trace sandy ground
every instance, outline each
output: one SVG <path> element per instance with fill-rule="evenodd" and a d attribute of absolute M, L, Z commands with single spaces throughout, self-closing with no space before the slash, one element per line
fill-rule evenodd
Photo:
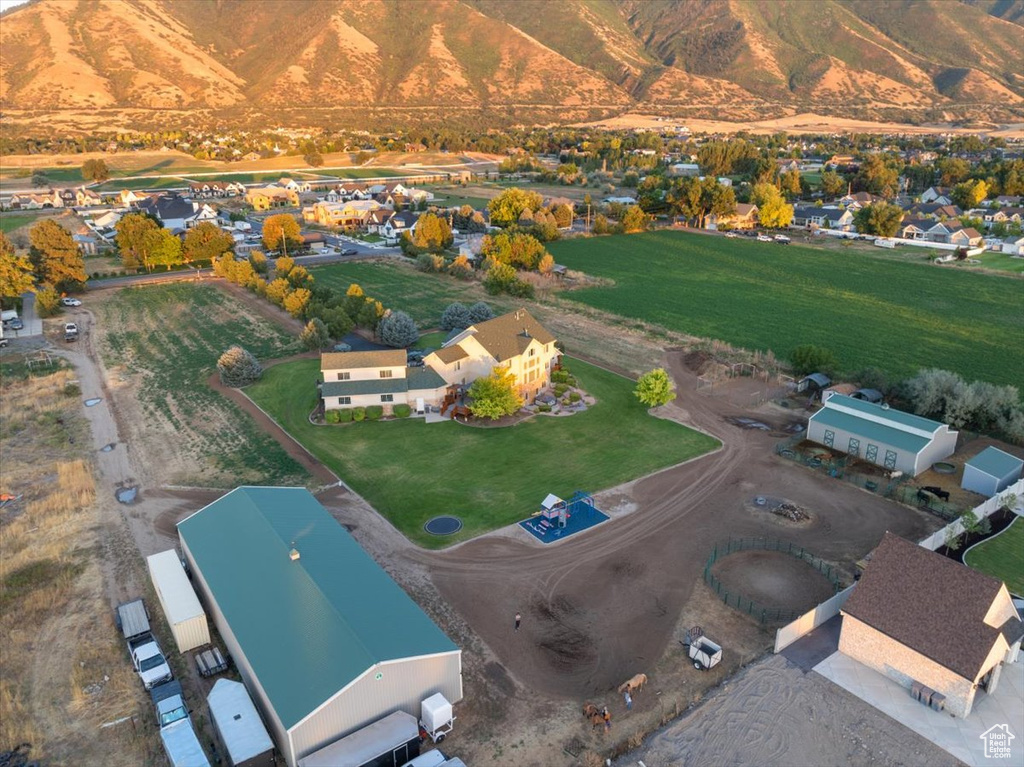
<path fill-rule="evenodd" d="M 942 133 L 975 134 L 1007 137 L 1020 135 L 1024 125 L 1010 124 L 978 129 L 956 127 L 950 124 L 913 125 L 887 122 L 878 122 L 806 113 L 765 120 L 744 122 L 683 118 L 672 118 L 640 113 L 626 113 L 577 125 L 584 126 L 598 125 L 616 129 L 657 128 L 672 125 L 685 125 L 692 133 L 733 133 L 744 131 L 756 134 L 770 134 L 782 131 L 793 134 L 848 133 L 898 133 L 919 135 Z"/>
<path fill-rule="evenodd" d="M 878 764 L 897 765 L 943 766 L 960 764 L 955 758 L 814 672 L 805 672 L 782 656 L 771 656 L 749 667 L 714 692 L 702 706 L 651 736 L 639 750 L 614 762 L 620 767 L 642 762 L 649 767 L 689 764 L 700 765 L 814 765 L 818 767 L 865 767 Z"/>
<path fill-rule="evenodd" d="M 612 522 L 549 548 L 502 530 L 438 553 L 415 548 L 360 498 L 343 487 L 331 487 L 318 498 L 464 650 L 465 701 L 459 708 L 458 734 L 446 741 L 446 750 L 477 764 L 541 765 L 573 763 L 562 750 L 571 740 L 603 753 L 618 752 L 692 704 L 708 688 L 763 654 L 771 646 L 771 633 L 722 604 L 702 582 L 700 573 L 713 544 L 732 535 L 787 537 L 846 571 L 877 542 L 886 529 L 916 540 L 940 525 L 936 519 L 896 505 L 774 457 L 772 435 L 738 429 L 723 419 L 744 413 L 749 396 L 704 396 L 695 393 L 696 376 L 674 352 L 664 361 L 677 383 L 680 398 L 657 414 L 710 431 L 723 441 L 722 451 L 599 494 L 598 506 L 612 514 Z M 219 495 L 214 490 L 163 488 L 160 465 L 139 466 L 135 444 L 146 439 L 145 422 L 120 420 L 119 411 L 129 391 L 112 385 L 93 347 L 87 313 L 82 310 L 83 342 L 67 353 L 79 370 L 84 397 L 96 392 L 104 402 L 88 410 L 96 445 L 116 443 L 114 451 L 100 455 L 101 491 L 113 492 L 118 483 L 140 483 L 140 501 L 128 507 L 109 505 L 130 531 L 114 559 L 137 560 L 127 540 L 144 556 L 174 545 L 174 523 Z M 727 648 L 724 662 L 710 673 L 698 674 L 684 659 L 678 641 L 691 625 L 701 625 Z M 760 493 L 788 498 L 814 512 L 812 523 L 791 530 L 749 512 L 749 498 Z M 587 699 L 610 707 L 615 721 L 610 735 L 592 731 L 578 712 Z M 638 671 L 649 674 L 650 684 L 627 714 L 615 687 Z M 649 341 L 624 350 L 623 366 L 634 369 L 657 355 Z M 138 582 L 112 564 L 112 603 L 129 595 Z M 583 317 L 578 325 L 583 337 L 598 339 L 599 324 Z M 520 633 L 512 630 L 512 616 L 518 611 L 525 617 Z M 786 580 L 799 584 L 801 572 Z"/>

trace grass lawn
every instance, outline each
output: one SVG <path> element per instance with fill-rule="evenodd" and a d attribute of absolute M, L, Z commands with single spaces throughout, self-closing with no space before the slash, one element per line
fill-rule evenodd
<path fill-rule="evenodd" d="M 986 252 L 977 257 L 981 262 L 981 266 L 988 269 L 1003 271 L 1019 274 L 1024 274 L 1024 258 L 1018 257 L 1014 257 L 1005 253 L 998 253 Z"/>
<path fill-rule="evenodd" d="M 317 285 L 327 285 L 344 293 L 353 282 L 359 284 L 367 295 L 382 301 L 386 308 L 398 309 L 409 313 L 421 328 L 436 327 L 446 306 L 455 301 L 470 305 L 482 299 L 490 304 L 496 315 L 513 308 L 514 304 L 505 299 L 487 296 L 478 283 L 460 281 L 444 275 L 430 274 L 417 271 L 411 265 L 374 262 L 357 262 L 328 265 L 311 269 Z"/>
<path fill-rule="evenodd" d="M 18 228 L 34 222 L 40 217 L 36 215 L 18 214 L 8 212 L 4 212 L 0 214 L 0 231 L 6 233 Z"/>
<path fill-rule="evenodd" d="M 439 349 L 443 343 L 448 334 L 446 331 L 435 331 L 437 332 L 423 334 L 411 348 L 416 349 Z"/>
<path fill-rule="evenodd" d="M 490 200 L 485 198 L 472 196 L 465 196 L 454 194 L 445 194 L 435 193 L 435 199 L 430 203 L 442 207 L 461 207 L 464 205 L 468 205 L 477 210 L 482 210 L 488 207 Z"/>
<path fill-rule="evenodd" d="M 1004 581 L 1011 592 L 1018 596 L 1024 596 L 1024 521 L 1018 518 L 1005 531 L 970 550 L 965 557 L 966 563 L 974 569 Z"/>
<path fill-rule="evenodd" d="M 649 321 L 683 333 L 722 340 L 749 349 L 771 350 L 785 358 L 800 344 L 811 343 L 833 350 L 842 371 L 851 372 L 874 365 L 896 379 L 913 375 L 921 366 L 954 370 L 967 378 L 1024 387 L 1024 373 L 1017 356 L 1006 351 L 1017 347 L 1024 331 L 1024 293 L 1016 280 L 853 253 L 664 231 L 637 235 L 570 240 L 548 244 L 557 262 L 615 282 L 614 286 L 589 288 L 562 294 L 567 298 L 627 317 Z"/>
<path fill-rule="evenodd" d="M 333 169 L 311 168 L 310 172 L 321 176 L 339 178 L 355 179 L 376 178 L 385 178 L 410 175 L 416 175 L 423 172 L 419 169 L 410 169 L 405 171 L 382 167 L 360 167 L 358 168 L 347 168 Z"/>
<path fill-rule="evenodd" d="M 110 180 L 91 188 L 98 193 L 109 193 L 118 192 L 123 189 L 136 190 L 152 189 L 185 188 L 190 183 L 183 177 L 171 177 L 169 178 L 152 178 L 119 180 L 115 179 Z"/>
<path fill-rule="evenodd" d="M 435 549 L 527 518 L 549 492 L 565 497 L 578 489 L 595 492 L 708 452 L 720 444 L 715 439 L 675 423 L 650 416 L 632 394 L 633 382 L 575 359 L 568 364 L 586 390 L 597 398 L 597 404 L 588 411 L 561 418 L 539 416 L 512 427 L 490 429 L 469 427 L 451 422 L 427 425 L 422 419 L 354 423 L 342 426 L 313 426 L 307 417 L 316 404 L 317 360 L 301 360 L 272 367 L 246 393 L 317 457 L 339 475 L 415 543 Z M 454 536 L 439 538 L 425 533 L 423 523 L 440 514 L 455 514 L 463 520 L 464 528 Z"/>
<path fill-rule="evenodd" d="M 261 360 L 297 352 L 298 342 L 271 323 L 255 317 L 234 298 L 212 285 L 179 283 L 124 289 L 110 299 L 93 305 L 103 329 L 100 346 L 106 368 L 139 381 L 137 396 L 154 441 L 164 439 L 169 455 L 185 454 L 195 473 L 173 479 L 176 483 L 212 487 L 234 487 L 240 484 L 302 484 L 309 479 L 305 471 L 239 407 L 210 388 L 206 382 L 222 352 L 238 341 Z"/>

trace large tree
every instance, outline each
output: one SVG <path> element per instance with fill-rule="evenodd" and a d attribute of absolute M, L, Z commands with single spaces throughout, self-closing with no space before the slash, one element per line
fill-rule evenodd
<path fill-rule="evenodd" d="M 951 193 L 952 201 L 957 205 L 964 210 L 975 208 L 988 196 L 988 188 L 986 182 L 979 179 L 975 179 L 956 184 L 953 188 Z"/>
<path fill-rule="evenodd" d="M 417 255 L 425 252 L 434 253 L 440 253 L 451 245 L 453 241 L 453 235 L 448 220 L 433 213 L 429 212 L 420 216 L 411 235 L 407 233 L 403 236 L 402 249 L 410 254 Z"/>
<path fill-rule="evenodd" d="M 100 159 L 92 159 L 85 161 L 81 168 L 81 171 L 83 179 L 96 182 L 101 182 L 110 178 L 110 172 L 104 160 Z"/>
<path fill-rule="evenodd" d="M 475 417 L 495 420 L 504 416 L 513 414 L 521 408 L 524 402 L 516 390 L 515 377 L 506 367 L 496 366 L 489 376 L 476 379 L 470 387 L 468 395 L 471 400 L 470 409 Z"/>
<path fill-rule="evenodd" d="M 263 223 L 262 235 L 264 247 L 268 250 L 289 249 L 296 250 L 303 242 L 300 232 L 300 227 L 294 216 L 287 214 L 279 214 L 267 217 Z"/>
<path fill-rule="evenodd" d="M 527 270 L 535 269 L 542 258 L 547 252 L 543 244 L 532 235 L 519 232 L 501 232 L 497 234 L 485 236 L 481 249 L 482 256 L 496 262 Z"/>
<path fill-rule="evenodd" d="M 186 233 L 183 244 L 183 257 L 186 264 L 195 261 L 211 261 L 234 249 L 234 241 L 233 236 L 210 222 L 201 222 Z"/>
<path fill-rule="evenodd" d="M 898 232 L 905 212 L 897 205 L 881 202 L 877 202 L 859 209 L 854 215 L 855 226 L 858 232 L 877 235 L 883 237 L 894 237 Z"/>
<path fill-rule="evenodd" d="M 791 223 L 793 216 L 793 206 L 787 203 L 777 188 L 771 184 L 758 184 L 753 187 L 751 194 L 751 202 L 758 207 L 758 218 L 761 225 L 770 228 L 782 228 L 787 226 Z"/>
<path fill-rule="evenodd" d="M 16 297 L 33 290 L 35 284 L 32 264 L 26 256 L 16 254 L 13 245 L 4 233 L 0 230 L 0 299 Z"/>
<path fill-rule="evenodd" d="M 621 217 L 620 224 L 623 232 L 628 233 L 642 232 L 648 228 L 651 218 L 648 214 L 643 211 L 639 206 L 634 205 L 628 207 Z"/>
<path fill-rule="evenodd" d="M 675 213 L 693 221 L 698 228 L 703 228 L 709 215 L 721 218 L 732 215 L 736 210 L 736 200 L 734 190 L 718 183 L 717 179 L 709 177 L 704 179 L 694 178 L 686 178 L 678 179 L 669 190 L 666 199 Z"/>
<path fill-rule="evenodd" d="M 262 374 L 262 368 L 255 356 L 243 348 L 237 345 L 231 347 L 222 354 L 217 363 L 221 381 L 224 385 L 235 388 L 243 387 L 258 380 Z"/>
<path fill-rule="evenodd" d="M 162 228 L 146 233 L 144 245 L 147 253 L 147 268 L 158 266 L 164 266 L 168 271 L 173 266 L 179 266 L 183 261 L 181 240 L 167 229 Z"/>
<path fill-rule="evenodd" d="M 68 231 L 51 219 L 45 219 L 35 224 L 29 233 L 30 247 L 29 255 L 39 282 L 48 284 L 60 289 L 65 289 L 83 284 L 87 278 L 82 254 Z"/>
<path fill-rule="evenodd" d="M 446 307 L 443 312 L 441 317 L 440 324 L 441 330 L 448 331 L 459 329 L 465 329 L 474 323 L 469 310 L 463 303 L 455 302 Z"/>
<path fill-rule="evenodd" d="M 855 190 L 862 191 L 888 198 L 895 196 L 899 189 L 899 171 L 889 163 L 880 155 L 874 154 L 865 158 L 853 180 L 853 186 Z"/>
<path fill-rule="evenodd" d="M 821 190 L 825 197 L 830 199 L 839 197 L 847 190 L 847 182 L 845 178 L 833 170 L 826 170 L 821 175 Z"/>
<path fill-rule="evenodd" d="M 125 269 L 135 269 L 141 266 L 148 266 L 149 256 L 147 249 L 147 236 L 160 229 L 161 225 L 150 216 L 140 213 L 132 213 L 124 216 L 119 220 L 115 228 L 116 233 L 115 240 Z"/>
<path fill-rule="evenodd" d="M 542 207 L 543 199 L 539 193 L 528 191 L 513 187 L 504 191 L 488 203 L 492 223 L 497 226 L 510 226 L 517 223 L 523 212 L 527 210 L 532 213 Z"/>

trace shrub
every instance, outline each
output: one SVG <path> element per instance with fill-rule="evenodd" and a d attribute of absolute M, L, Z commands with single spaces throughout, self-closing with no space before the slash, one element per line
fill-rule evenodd
<path fill-rule="evenodd" d="M 383 318 L 379 324 L 378 331 L 381 342 L 394 348 L 404 348 L 415 343 L 419 336 L 419 331 L 413 319 L 406 313 L 402 311 L 393 311 Z"/>
<path fill-rule="evenodd" d="M 61 308 L 60 299 L 60 294 L 52 287 L 47 285 L 40 288 L 36 291 L 36 310 L 39 316 L 43 318 L 54 316 L 60 312 Z"/>
<path fill-rule="evenodd" d="M 332 410 L 334 409 L 325 411 L 324 417 L 326 422 L 330 424 L 335 424 L 340 422 L 340 414 L 338 410 Z"/>
<path fill-rule="evenodd" d="M 546 413 L 551 412 L 551 405 L 542 404 L 538 406 L 538 408 L 539 412 L 543 412 Z"/>
<path fill-rule="evenodd" d="M 559 383 L 554 386 L 554 393 L 556 397 L 561 397 L 567 390 L 567 386 L 563 383 Z"/>
<path fill-rule="evenodd" d="M 471 310 L 461 303 L 456 302 L 447 306 L 442 314 L 440 324 L 441 329 L 447 331 L 466 328 L 473 323 Z"/>
<path fill-rule="evenodd" d="M 81 393 L 81 389 L 78 383 L 69 383 L 64 386 L 63 392 L 64 396 L 71 397 L 78 397 Z"/>
<path fill-rule="evenodd" d="M 794 371 L 799 375 L 805 375 L 816 372 L 831 373 L 837 364 L 834 356 L 830 350 L 810 344 L 806 344 L 795 347 L 790 355 Z"/>
<path fill-rule="evenodd" d="M 336 411 L 339 415 L 339 421 L 343 423 L 353 422 L 353 410 L 350 408 L 347 408 Z"/>
<path fill-rule="evenodd" d="M 362 407 L 356 407 L 352 409 L 352 421 L 360 422 L 364 420 L 366 416 L 366 408 Z"/>
<path fill-rule="evenodd" d="M 365 418 L 369 421 L 375 421 L 380 419 L 383 414 L 383 407 L 378 405 L 373 406 L 369 406 L 365 408 Z"/>
<path fill-rule="evenodd" d="M 556 370 L 551 373 L 550 378 L 553 383 L 567 383 L 569 375 L 567 371 L 563 370 Z"/>
<path fill-rule="evenodd" d="M 393 406 L 392 412 L 395 417 L 400 418 L 406 418 L 410 416 L 411 412 L 411 407 L 407 404 L 400 403 Z"/>
<path fill-rule="evenodd" d="M 579 393 L 574 391 L 569 394 L 569 400 L 574 403 L 580 401 L 581 397 Z"/>
<path fill-rule="evenodd" d="M 495 314 L 489 305 L 485 302 L 479 301 L 468 308 L 471 324 L 480 323 L 494 318 Z"/>
<path fill-rule="evenodd" d="M 217 363 L 221 381 L 224 385 L 234 388 L 241 388 L 260 379 L 262 372 L 262 368 L 253 354 L 236 345 L 231 347 L 222 354 Z"/>
<path fill-rule="evenodd" d="M 304 348 L 308 350 L 318 350 L 327 348 L 330 343 L 330 338 L 328 330 L 324 322 L 318 318 L 314 318 L 309 321 L 301 332 L 299 338 Z"/>

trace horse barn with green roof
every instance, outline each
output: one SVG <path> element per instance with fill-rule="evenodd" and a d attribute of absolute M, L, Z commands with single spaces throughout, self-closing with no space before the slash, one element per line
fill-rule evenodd
<path fill-rule="evenodd" d="M 942 423 L 891 408 L 885 404 L 877 404 L 834 393 L 824 401 L 823 407 L 808 419 L 807 439 L 892 471 L 900 471 L 910 476 L 916 476 L 955 452 L 958 433 Z"/>
<path fill-rule="evenodd" d="M 461 651 L 308 492 L 300 488 L 239 487 L 177 524 L 180 543 L 198 591 L 288 766 L 294 767 L 301 758 L 399 709 L 418 718 L 422 700 L 438 692 L 454 703 L 462 699 Z"/>

